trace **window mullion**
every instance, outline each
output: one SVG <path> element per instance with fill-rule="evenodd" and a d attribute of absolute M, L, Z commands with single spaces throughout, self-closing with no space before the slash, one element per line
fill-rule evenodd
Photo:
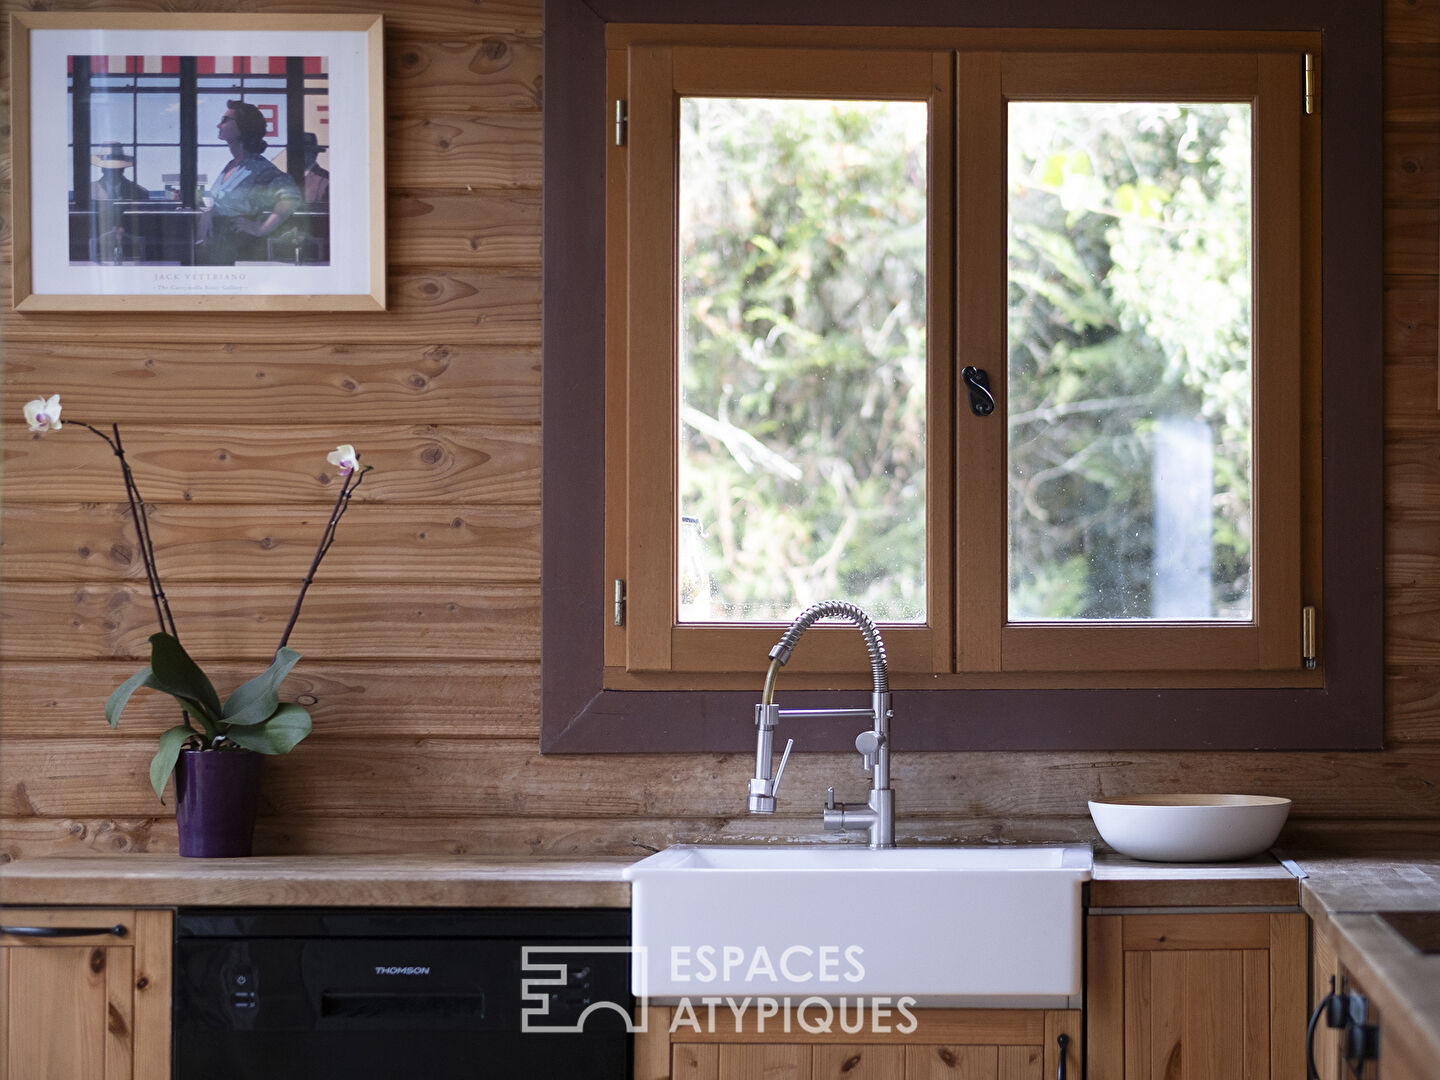
<path fill-rule="evenodd" d="M 1006 285 L 1005 116 L 1000 90 L 1000 53 L 960 53 L 957 58 L 956 95 L 956 343 L 953 382 L 955 397 L 956 670 L 970 672 L 998 671 L 1002 669 L 1001 640 L 1007 589 L 1006 546 L 1005 432 L 1006 370 Z M 957 372 L 967 365 L 986 370 L 998 409 L 988 417 L 973 415 Z"/>

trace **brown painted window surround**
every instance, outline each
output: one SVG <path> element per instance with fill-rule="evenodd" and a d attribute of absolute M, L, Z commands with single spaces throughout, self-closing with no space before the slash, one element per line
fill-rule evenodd
<path fill-rule="evenodd" d="M 1179 30 L 1224 51 L 1228 31 L 1267 31 L 1321 42 L 1319 152 L 1321 242 L 1301 241 L 1305 259 L 1319 264 L 1319 298 L 1303 301 L 1303 332 L 1320 370 L 1318 381 L 1309 369 L 1294 391 L 1316 417 L 1301 435 L 1307 474 L 1298 486 L 1309 530 L 1296 545 L 1294 580 L 1320 592 L 1321 644 L 1319 672 L 1287 680 L 1250 672 L 1218 682 L 1212 672 L 1198 676 L 1003 672 L 992 678 L 942 672 L 932 679 L 897 677 L 895 743 L 897 750 L 1072 749 L 1294 749 L 1379 748 L 1382 730 L 1382 436 L 1380 14 L 1378 6 L 1291 0 L 1214 3 L 1204 9 L 1122 3 L 947 3 L 895 0 L 883 8 L 884 36 L 904 27 L 1049 29 L 1051 40 L 1073 49 L 1077 31 L 1151 34 Z M 691 24 L 792 27 L 880 25 L 873 5 L 847 2 L 672 2 L 547 0 L 545 17 L 544 508 L 541 749 L 547 752 L 744 751 L 753 747 L 753 710 L 762 677 L 757 673 L 631 677 L 605 660 L 610 604 L 605 548 L 606 483 L 615 484 L 618 460 L 607 461 L 606 379 L 606 153 L 613 117 L 607 117 L 606 34 L 608 24 Z M 854 692 L 804 689 L 824 682 L 798 673 L 781 675 L 778 691 L 785 705 L 853 704 Z M 814 723 L 803 733 L 805 750 L 848 750 L 854 725 Z M 804 31 L 774 31 L 789 44 L 807 43 Z"/>

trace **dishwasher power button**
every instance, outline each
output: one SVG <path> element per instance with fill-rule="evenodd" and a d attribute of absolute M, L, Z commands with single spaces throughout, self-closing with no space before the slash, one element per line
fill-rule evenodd
<path fill-rule="evenodd" d="M 227 968 L 224 976 L 231 1007 L 237 1009 L 254 1009 L 258 1007 L 258 982 L 254 969 L 247 965 Z"/>

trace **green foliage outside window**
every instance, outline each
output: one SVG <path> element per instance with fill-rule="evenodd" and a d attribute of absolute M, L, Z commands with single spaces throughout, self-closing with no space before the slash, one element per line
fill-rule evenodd
<path fill-rule="evenodd" d="M 926 107 L 921 103 L 686 98 L 681 107 L 680 443 L 681 618 L 692 621 L 779 621 L 824 596 L 852 600 L 888 623 L 925 618 L 926 336 Z M 1010 618 L 1152 618 L 1156 559 L 1155 433 L 1172 418 L 1205 425 L 1211 445 L 1204 519 L 1208 596 L 1191 618 L 1249 618 L 1251 444 L 1250 132 L 1248 107 L 1238 105 L 1012 104 L 1009 327 Z"/>

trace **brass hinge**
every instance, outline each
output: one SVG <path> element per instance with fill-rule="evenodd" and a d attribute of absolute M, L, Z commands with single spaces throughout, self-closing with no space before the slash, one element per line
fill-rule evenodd
<path fill-rule="evenodd" d="M 1304 57 L 1304 110 L 1307 115 L 1313 114 L 1315 110 L 1315 80 L 1314 55 L 1307 52 Z"/>
<path fill-rule="evenodd" d="M 622 628 L 625 624 L 625 606 L 626 602 L 625 583 L 624 579 L 615 579 L 614 583 L 613 616 L 613 626 Z"/>
<path fill-rule="evenodd" d="M 625 145 L 628 122 L 628 116 L 627 101 L 623 99 L 617 99 L 615 104 L 614 127 L 614 140 L 617 147 Z"/>
<path fill-rule="evenodd" d="M 1318 660 L 1316 617 L 1316 610 L 1314 606 L 1308 605 L 1302 608 L 1302 656 L 1303 664 L 1306 669 L 1316 669 Z"/>

